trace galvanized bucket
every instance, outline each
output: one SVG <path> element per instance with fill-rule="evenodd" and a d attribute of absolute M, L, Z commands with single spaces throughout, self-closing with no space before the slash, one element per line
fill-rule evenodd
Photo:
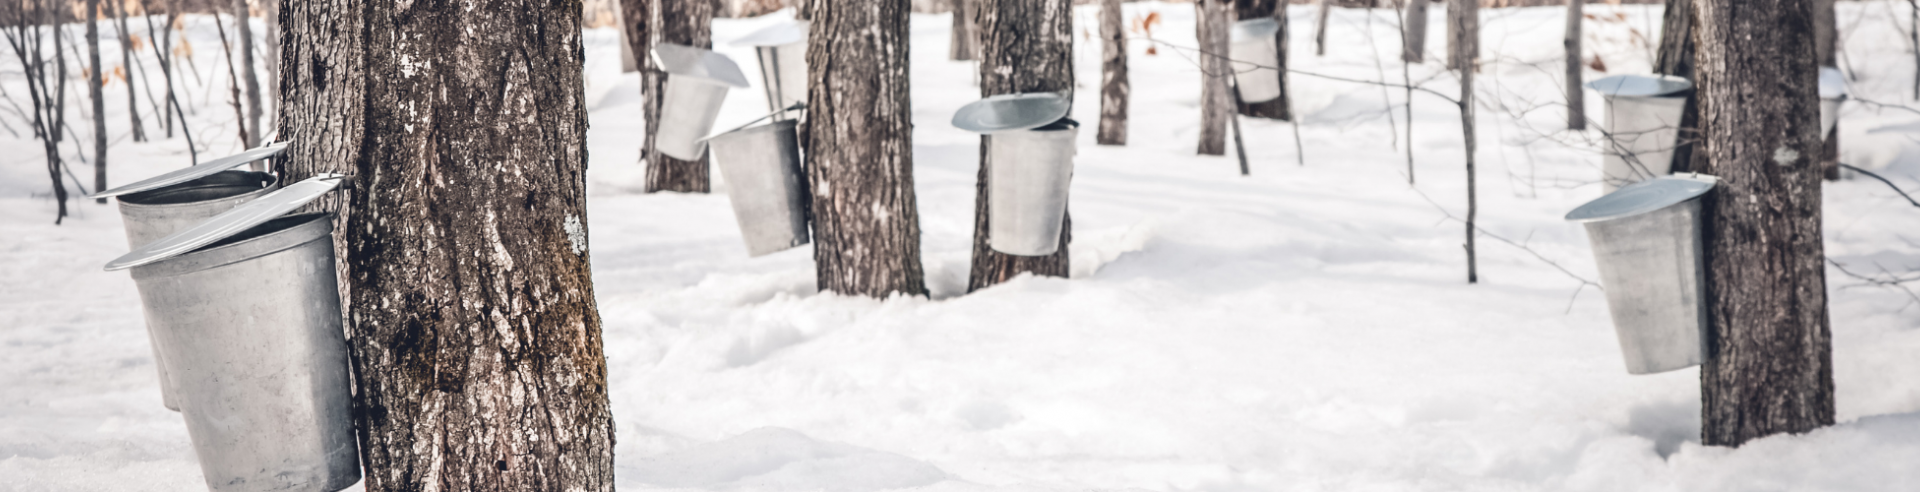
<path fill-rule="evenodd" d="M 1679 130 L 1684 113 L 1687 90 L 1693 87 L 1686 79 L 1666 76 L 1619 75 L 1590 82 L 1587 86 L 1602 93 L 1606 106 L 1606 127 L 1609 143 L 1603 154 L 1603 192 L 1610 193 L 1626 185 L 1666 175 L 1670 172 L 1673 152 L 1678 143 Z"/>
<path fill-rule="evenodd" d="M 1838 69 L 1830 67 L 1822 67 L 1819 72 L 1819 83 L 1818 90 L 1820 98 L 1820 138 L 1825 139 L 1837 122 L 1840 107 L 1849 96 L 1844 76 Z"/>
<path fill-rule="evenodd" d="M 1277 21 L 1271 17 L 1235 22 L 1231 30 L 1229 56 L 1234 62 L 1232 66 L 1241 101 L 1247 103 L 1259 103 L 1279 98 L 1283 92 L 1279 69 L 1279 57 L 1276 35 L 1280 27 Z"/>
<path fill-rule="evenodd" d="M 668 74 L 666 86 L 661 96 L 660 120 L 655 137 L 655 147 L 661 152 L 676 159 L 693 160 L 700 158 L 706 150 L 704 139 L 711 131 L 730 87 L 744 88 L 750 85 L 732 59 L 709 50 L 674 44 L 663 44 L 653 48 L 652 55 L 656 65 Z"/>
<path fill-rule="evenodd" d="M 1572 210 L 1565 219 L 1586 224 L 1627 370 L 1631 374 L 1659 373 L 1697 365 L 1708 359 L 1705 277 L 1699 197 L 1712 190 L 1718 179 L 1712 176 L 1691 174 L 1662 177 L 1630 185 Z"/>
<path fill-rule="evenodd" d="M 1015 256 L 1046 256 L 1058 251 L 1068 199 L 1079 124 L 1071 119 L 1062 119 L 1055 123 L 1039 128 L 991 133 L 988 138 L 989 204 L 989 245 L 994 250 Z"/>
<path fill-rule="evenodd" d="M 770 111 L 779 112 L 782 119 L 787 118 L 784 109 L 807 101 L 807 62 L 806 57 L 809 23 L 805 21 L 789 21 L 778 23 L 750 34 L 734 42 L 733 46 L 749 46 L 755 48 Z"/>
<path fill-rule="evenodd" d="M 809 242 L 808 218 L 810 198 L 801 166 L 795 120 L 778 120 L 771 123 L 734 130 L 709 139 L 715 163 L 730 188 L 729 199 L 750 256 L 756 257 L 792 248 Z"/>
<path fill-rule="evenodd" d="M 207 484 L 214 491 L 288 490 L 333 492 L 359 481 L 358 456 L 352 420 L 347 356 L 331 239 L 331 214 L 281 215 L 334 187 L 333 183 L 310 180 L 268 195 L 136 250 L 108 264 L 108 270 L 131 269 L 151 328 L 172 374 L 176 395 Z"/>
<path fill-rule="evenodd" d="M 165 174 L 118 188 L 95 193 L 91 198 L 118 197 L 123 226 L 130 248 L 136 248 L 198 223 L 272 191 L 278 183 L 277 176 L 265 173 L 226 170 L 240 165 L 284 153 L 285 144 L 274 144 Z M 166 361 L 161 354 L 156 336 L 149 329 L 149 336 L 165 408 L 178 411 Z"/>

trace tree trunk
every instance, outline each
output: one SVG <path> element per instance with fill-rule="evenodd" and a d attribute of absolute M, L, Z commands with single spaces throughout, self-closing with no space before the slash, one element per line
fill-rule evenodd
<path fill-rule="evenodd" d="M 1407 0 L 1405 13 L 1403 17 L 1404 31 L 1402 60 L 1409 63 L 1423 63 L 1429 16 L 1428 11 L 1429 0 Z"/>
<path fill-rule="evenodd" d="M 1460 75 L 1460 89 L 1459 108 L 1461 113 L 1467 182 L 1467 210 L 1465 224 L 1465 245 L 1469 283 L 1477 283 L 1476 219 L 1477 213 L 1477 177 L 1475 168 L 1477 144 L 1475 128 L 1474 85 L 1479 31 L 1478 0 L 1453 0 L 1450 4 L 1450 58 L 1459 64 L 1456 68 Z"/>
<path fill-rule="evenodd" d="M 1068 94 L 1069 101 L 1074 87 L 1073 60 L 1072 6 L 1070 0 L 971 0 L 976 7 L 982 54 L 979 69 L 981 97 L 1018 93 L 1052 92 Z M 1024 272 L 1040 276 L 1065 277 L 1069 274 L 1070 217 L 1064 217 L 1057 251 L 1047 256 L 1016 256 L 991 250 L 989 232 L 989 146 L 991 137 L 982 135 L 976 191 L 975 227 L 968 292 L 1002 283 Z"/>
<path fill-rule="evenodd" d="M 88 78 L 88 88 L 92 105 L 94 142 L 94 186 L 96 191 L 105 190 L 107 185 L 108 148 L 103 87 L 103 80 L 106 75 L 100 60 L 98 23 L 99 11 L 99 0 L 87 0 L 86 6 L 87 16 L 87 23 L 86 27 L 89 64 L 91 68 Z M 95 203 L 106 203 L 106 198 L 100 198 Z"/>
<path fill-rule="evenodd" d="M 124 6 L 119 1 L 111 1 L 106 3 L 112 10 L 119 32 L 124 72 L 123 76 L 126 82 L 131 134 L 132 142 L 147 142 L 142 122 L 139 115 L 137 94 L 134 79 L 134 72 L 137 67 L 137 61 L 134 57 L 131 35 L 126 18 Z"/>
<path fill-rule="evenodd" d="M 268 106 L 275 109 L 275 112 L 267 112 L 268 115 L 276 115 L 279 104 L 280 47 L 279 0 L 260 0 L 263 9 L 264 27 L 266 31 L 262 37 L 265 51 L 262 57 L 266 70 L 266 85 L 262 92 Z M 262 124 L 262 128 L 272 128 L 278 126 L 272 119 Z"/>
<path fill-rule="evenodd" d="M 1660 44 L 1658 48 L 1654 70 L 1657 73 L 1694 80 L 1695 44 L 1693 0 L 1666 0 Z M 1688 94 L 1670 167 L 1672 173 L 1691 172 L 1695 169 L 1695 150 L 1701 138 L 1699 120 L 1697 90 Z"/>
<path fill-rule="evenodd" d="M 1586 0 L 1569 0 L 1568 3 L 1564 41 L 1566 93 L 1568 110 L 1568 129 L 1573 130 L 1584 130 L 1587 126 L 1584 98 L 1582 61 L 1583 57 L 1582 43 L 1583 5 Z"/>
<path fill-rule="evenodd" d="M 1229 0 L 1196 0 L 1197 24 L 1200 52 L 1199 57 L 1202 79 L 1201 111 L 1202 117 L 1197 153 L 1204 155 L 1225 155 L 1227 120 L 1234 110 L 1229 80 L 1232 69 L 1226 58 L 1229 48 L 1229 27 L 1230 21 Z"/>
<path fill-rule="evenodd" d="M 1700 112 L 1705 133 L 1703 172 L 1721 177 L 1720 186 L 1704 203 L 1711 355 L 1702 368 L 1702 444 L 1735 446 L 1771 434 L 1804 432 L 1834 423 L 1835 405 L 1821 225 L 1821 179 L 1815 159 L 1820 149 L 1817 118 L 1817 56 L 1812 47 L 1814 0 L 1695 0 L 1698 31 L 1698 69 Z"/>
<path fill-rule="evenodd" d="M 630 62 L 634 65 L 633 71 L 640 71 L 648 62 L 652 45 L 651 33 L 654 29 L 652 15 L 653 4 L 662 0 L 618 0 L 617 8 L 620 12 L 617 18 L 622 35 L 621 40 L 625 45 L 623 51 L 630 59 L 623 62 L 623 71 L 628 71 L 624 65 Z M 641 91 L 644 98 L 649 89 L 643 80 Z M 642 157 L 644 162 L 645 156 L 644 151 Z"/>
<path fill-rule="evenodd" d="M 1278 59 L 1273 61 L 1280 72 L 1281 97 L 1260 103 L 1243 103 L 1236 101 L 1237 111 L 1242 115 L 1290 121 L 1290 94 L 1288 82 L 1287 63 L 1289 34 L 1286 4 L 1281 0 L 1234 0 L 1235 19 L 1246 20 L 1272 16 L 1278 23 L 1281 29 L 1275 34 Z"/>
<path fill-rule="evenodd" d="M 1130 102 L 1130 88 L 1128 75 L 1126 30 L 1122 23 L 1123 19 L 1120 0 L 1102 0 L 1099 26 L 1102 43 L 1103 69 L 1101 96 L 1101 115 L 1096 143 L 1103 145 L 1125 145 L 1127 140 L 1128 120 L 1128 106 Z"/>
<path fill-rule="evenodd" d="M 818 286 L 822 291 L 879 297 L 895 294 L 922 296 L 926 291 L 920 256 L 920 233 L 912 171 L 912 130 L 909 67 L 909 0 L 876 0 L 869 2 L 810 2 L 809 91 L 806 149 L 813 207 L 813 232 Z"/>
<path fill-rule="evenodd" d="M 988 0 L 952 0 L 952 28 L 950 46 L 950 59 L 957 61 L 975 60 L 979 58 L 981 37 L 977 19 L 980 3 Z"/>
<path fill-rule="evenodd" d="M 1319 0 L 1318 13 L 1316 22 L 1315 45 L 1316 56 L 1325 56 L 1325 49 L 1326 35 L 1332 0 Z"/>
<path fill-rule="evenodd" d="M 246 0 L 233 0 L 233 8 L 237 31 L 238 43 L 241 49 L 240 56 L 240 73 L 246 92 L 247 111 L 245 121 L 247 138 L 245 143 L 247 148 L 260 146 L 262 135 L 260 130 L 263 111 L 261 106 L 260 87 L 256 73 L 254 46 L 250 17 L 250 10 Z M 252 163 L 256 171 L 261 170 L 262 163 Z"/>
<path fill-rule="evenodd" d="M 1815 9 L 1815 45 L 1817 62 L 1820 67 L 1829 67 L 1838 68 L 1837 61 L 1838 42 L 1836 21 L 1835 0 L 1816 0 Z M 1840 178 L 1838 137 L 1840 125 L 1837 119 L 1835 124 L 1824 137 L 1820 158 L 1822 172 L 1825 179 L 1836 180 Z"/>
<path fill-rule="evenodd" d="M 649 52 L 635 52 L 643 60 L 642 81 L 647 129 L 642 151 L 646 161 L 645 192 L 667 191 L 705 193 L 710 190 L 710 167 L 706 154 L 695 160 L 682 160 L 661 153 L 655 146 L 656 137 L 661 124 L 660 111 L 664 103 L 664 92 L 668 77 L 666 73 L 654 65 Z M 710 24 L 714 13 L 714 3 L 704 0 L 650 0 L 651 8 L 648 34 L 652 36 L 649 46 L 668 43 L 704 48 L 711 48 Z"/>
<path fill-rule="evenodd" d="M 580 8 L 561 9 L 526 0 L 502 0 L 468 8 L 411 6 L 361 0 L 313 0 L 283 2 L 288 67 L 281 121 L 291 142 L 289 180 L 320 171 L 347 171 L 357 176 L 338 232 L 344 241 L 357 419 L 367 491 L 438 490 L 613 491 L 613 424 L 608 408 L 605 364 L 588 260 L 584 186 L 586 113 L 582 103 Z"/>

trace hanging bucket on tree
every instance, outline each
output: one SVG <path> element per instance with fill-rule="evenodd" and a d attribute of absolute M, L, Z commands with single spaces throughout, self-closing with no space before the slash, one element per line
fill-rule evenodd
<path fill-rule="evenodd" d="M 780 119 L 787 119 L 785 108 L 798 104 L 804 105 L 808 99 L 806 54 L 808 43 L 809 25 L 808 21 L 783 21 L 750 34 L 734 42 L 733 46 L 749 46 L 755 48 L 769 110 L 780 113 Z"/>
<path fill-rule="evenodd" d="M 1574 209 L 1565 219 L 1585 224 L 1607 298 L 1609 310 L 1629 374 L 1650 374 L 1685 368 L 1703 363 L 1707 358 L 1706 331 L 1708 324 L 1706 301 L 1700 196 L 1710 192 L 1718 181 L 1714 176 L 1687 174 L 1661 177 L 1633 184 Z"/>
<path fill-rule="evenodd" d="M 993 96 L 962 107 L 953 118 L 953 124 L 962 129 L 987 135 L 989 245 L 994 251 L 1017 256 L 1046 256 L 1058 251 L 1066 211 L 1077 140 L 1078 123 L 1065 117 L 1070 108 L 1070 101 L 1064 95 L 1052 93 L 1031 93 Z"/>
<path fill-rule="evenodd" d="M 283 153 L 286 144 L 274 144 L 164 174 L 125 186 L 93 194 L 89 198 L 99 199 L 117 197 L 129 248 L 137 248 L 271 192 L 279 182 L 273 174 L 229 170 L 235 167 Z M 167 409 L 179 411 L 165 360 L 162 356 L 153 333 L 148 330 L 164 404 Z"/>
<path fill-rule="evenodd" d="M 1673 153 L 1677 145 L 1686 100 L 1692 85 L 1687 79 L 1667 76 L 1616 75 L 1593 81 L 1585 85 L 1603 94 L 1606 106 L 1606 130 L 1609 141 L 1603 152 L 1603 192 L 1610 193 L 1626 185 L 1666 175 L 1670 172 Z"/>
<path fill-rule="evenodd" d="M 343 179 L 338 175 L 325 175 L 294 184 L 142 247 L 107 264 L 107 270 L 131 269 L 148 319 L 176 385 L 175 392 L 207 484 L 213 492 L 285 490 L 333 492 L 359 481 L 358 457 L 351 411 L 347 351 L 333 256 L 331 214 L 284 215 L 335 188 Z"/>
<path fill-rule="evenodd" d="M 711 137 L 708 141 L 714 160 L 730 189 L 728 196 L 750 256 L 756 257 L 792 248 L 809 242 L 808 218 L 810 198 L 800 161 L 795 120 L 777 120 L 770 123 L 737 129 Z"/>
<path fill-rule="evenodd" d="M 655 148 L 668 156 L 683 160 L 697 160 L 704 154 L 706 142 L 702 139 L 711 132 L 729 88 L 744 88 L 750 85 L 739 68 L 730 58 L 709 50 L 675 44 L 663 44 L 653 47 L 651 55 L 656 65 L 669 75 L 661 96 L 660 121 L 655 138 Z"/>
<path fill-rule="evenodd" d="M 1822 67 L 1819 71 L 1819 82 L 1818 89 L 1820 100 L 1819 114 L 1820 132 L 1820 138 L 1825 140 L 1837 122 L 1841 106 L 1849 97 L 1844 75 L 1838 69 L 1831 67 Z"/>
<path fill-rule="evenodd" d="M 1281 27 L 1274 18 L 1261 18 L 1236 22 L 1231 29 L 1229 57 L 1233 61 L 1232 66 L 1241 101 L 1245 103 L 1259 103 L 1279 98 L 1283 93 L 1279 68 L 1280 61 L 1276 35 Z"/>

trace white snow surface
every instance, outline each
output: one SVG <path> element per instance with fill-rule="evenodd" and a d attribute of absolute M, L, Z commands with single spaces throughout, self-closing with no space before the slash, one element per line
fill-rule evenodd
<path fill-rule="evenodd" d="M 1700 446 L 1697 370 L 1627 376 L 1600 292 L 1578 280 L 1598 278 L 1584 231 L 1560 216 L 1599 193 L 1597 131 L 1564 132 L 1559 8 L 1486 9 L 1479 120 L 1480 284 L 1467 285 L 1462 247 L 1466 186 L 1457 108 L 1430 94 L 1413 94 L 1414 141 L 1405 138 L 1404 90 L 1294 75 L 1305 164 L 1299 165 L 1290 123 L 1245 119 L 1252 176 L 1240 177 L 1232 157 L 1197 157 L 1199 75 L 1191 57 L 1193 8 L 1188 4 L 1127 3 L 1128 18 L 1159 12 L 1156 55 L 1141 32 L 1131 41 L 1132 121 L 1128 147 L 1096 146 L 1099 65 L 1093 8 L 1076 10 L 1076 118 L 1084 123 L 1072 194 L 1072 278 L 1024 278 L 965 294 L 979 138 L 947 124 L 954 109 L 977 98 L 969 63 L 946 61 L 949 17 L 915 14 L 912 27 L 913 164 L 930 298 L 867 299 L 816 292 L 809 246 L 749 260 L 719 182 L 713 194 L 641 194 L 637 77 L 619 73 L 611 29 L 586 32 L 591 158 L 587 228 L 618 432 L 617 482 L 625 490 L 1152 490 L 1432 490 L 1573 491 L 1920 490 L 1920 306 L 1907 294 L 1828 269 L 1839 424 L 1805 434 L 1767 437 L 1738 448 Z M 56 226 L 38 143 L 0 133 L 0 343 L 0 491 L 187 491 L 204 489 L 182 419 L 162 408 L 133 281 L 100 268 L 127 249 L 115 208 L 78 201 L 65 225 Z M 1883 184 L 1858 176 L 1825 185 L 1825 240 L 1829 259 L 1865 276 L 1920 271 L 1920 215 Z M 1906 2 L 1841 2 L 1839 16 L 1854 95 L 1873 102 L 1913 107 L 1914 58 L 1895 23 L 1907 18 Z M 1334 9 L 1325 57 L 1312 55 L 1312 7 L 1293 7 L 1294 67 L 1354 79 L 1399 81 L 1394 20 L 1386 11 Z M 1920 114 L 1851 102 L 1842 113 L 1843 159 L 1920 189 Z M 1660 7 L 1590 5 L 1587 41 L 1612 74 L 1645 72 L 1657 37 Z M 196 140 L 213 156 L 237 151 L 210 19 L 191 18 L 187 28 L 206 86 L 193 84 Z M 124 86 L 108 86 L 113 183 L 126 183 L 188 164 L 183 140 L 126 141 Z M 753 55 L 727 44 L 773 19 L 716 20 L 714 43 L 746 67 Z M 732 93 L 717 128 L 731 127 L 766 112 L 758 87 Z M 1442 94 L 1458 94 L 1454 79 L 1432 62 L 1412 67 L 1412 79 Z M 1418 186 L 1408 186 L 1405 146 L 1412 145 Z M 0 78 L 12 94 L 26 93 L 16 71 Z M 1429 49 L 1445 46 L 1436 8 Z M 1587 93 L 1587 114 L 1603 115 L 1598 95 Z"/>

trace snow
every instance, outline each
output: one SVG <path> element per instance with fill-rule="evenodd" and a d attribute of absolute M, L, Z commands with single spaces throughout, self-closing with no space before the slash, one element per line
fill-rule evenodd
<path fill-rule="evenodd" d="M 1772 436 L 1736 449 L 1699 446 L 1697 370 L 1627 376 L 1600 293 L 1576 278 L 1597 279 L 1583 230 L 1559 217 L 1599 193 L 1597 132 L 1564 133 L 1559 56 L 1562 9 L 1484 9 L 1479 218 L 1485 230 L 1528 248 L 1480 237 L 1481 284 L 1467 285 L 1462 249 L 1465 180 L 1456 108 L 1425 92 L 1412 96 L 1417 188 L 1406 185 L 1406 114 L 1382 110 L 1405 91 L 1294 75 L 1306 164 L 1299 167 L 1290 124 L 1245 119 L 1252 177 L 1239 177 L 1233 158 L 1196 156 L 1199 72 L 1178 47 L 1194 46 L 1190 4 L 1128 3 L 1128 17 L 1159 12 L 1157 56 L 1138 35 L 1132 42 L 1133 119 L 1128 147 L 1103 147 L 1082 131 L 1073 192 L 1072 279 L 1026 277 L 966 295 L 978 137 L 946 124 L 954 109 L 977 98 L 968 63 L 945 60 L 948 16 L 913 17 L 914 160 L 929 298 L 875 299 L 816 293 L 809 247 L 748 259 L 720 182 L 712 195 L 641 194 L 637 77 L 619 74 L 612 30 L 587 31 L 590 175 L 587 227 L 609 364 L 619 487 L 630 490 L 1153 490 L 1913 490 L 1920 479 L 1920 308 L 1905 294 L 1828 269 L 1839 424 L 1803 435 Z M 200 490 L 204 487 L 180 417 L 161 407 L 133 282 L 99 267 L 126 249 L 115 209 L 83 202 L 56 228 L 37 142 L 0 134 L 0 264 L 0 490 Z M 1863 276 L 1920 270 L 1920 214 L 1878 181 L 1856 177 L 1825 185 L 1826 253 Z M 1857 99 L 1913 107 L 1914 59 L 1892 19 L 1906 19 L 1905 2 L 1841 2 L 1839 17 Z M 1399 81 L 1392 16 L 1335 8 L 1325 57 L 1313 57 L 1311 6 L 1292 12 L 1296 69 L 1355 79 Z M 1920 114 L 1854 102 L 1842 111 L 1843 158 L 1913 189 L 1920 183 Z M 1588 41 L 1612 74 L 1646 71 L 1660 7 L 1591 4 Z M 112 181 L 122 184 L 186 164 L 183 141 L 115 144 Z M 1078 31 L 1076 120 L 1098 121 L 1098 43 Z M 196 138 L 213 156 L 234 150 L 231 109 L 197 95 Z M 728 128 L 766 113 L 758 87 L 733 93 L 715 128 Z M 753 55 L 727 44 L 771 19 L 717 20 L 714 44 L 744 65 Z M 206 18 L 188 27 L 209 81 L 218 56 Z M 1414 66 L 1410 77 L 1440 94 L 1458 94 L 1452 78 L 1431 62 Z M 124 86 L 108 87 L 111 135 L 125 134 Z M 1094 9 L 1080 8 L 1076 26 L 1092 31 Z M 1437 9 L 1429 49 L 1443 46 Z M 1599 97 L 1588 94 L 1588 115 L 1602 115 Z"/>

